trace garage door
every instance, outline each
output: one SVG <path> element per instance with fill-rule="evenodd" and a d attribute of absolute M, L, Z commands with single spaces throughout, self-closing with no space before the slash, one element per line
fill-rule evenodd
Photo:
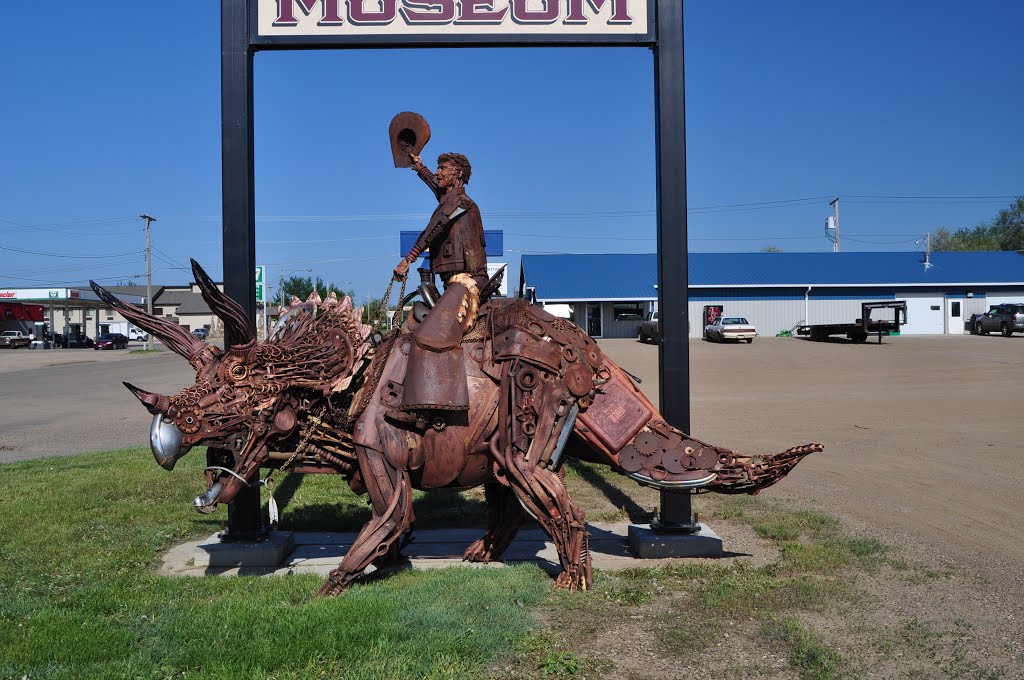
<path fill-rule="evenodd" d="M 902 292 L 896 291 L 896 299 L 906 301 L 908 306 L 907 313 L 908 323 L 900 329 L 902 334 L 944 334 L 944 298 L 943 294 L 914 292 Z"/>
<path fill-rule="evenodd" d="M 1024 292 L 1019 293 L 1013 293 L 1011 294 L 1001 293 L 997 295 L 986 295 L 986 302 L 989 306 L 1007 303 L 1024 303 Z"/>

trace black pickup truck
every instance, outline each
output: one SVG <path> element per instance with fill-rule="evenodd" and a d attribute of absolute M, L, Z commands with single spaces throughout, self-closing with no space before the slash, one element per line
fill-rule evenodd
<path fill-rule="evenodd" d="M 973 314 L 965 324 L 966 328 L 971 334 L 980 335 L 986 335 L 991 332 L 999 332 L 1005 337 L 1009 337 L 1015 332 L 1024 332 L 1024 303 L 1006 303 L 993 306 L 988 311 L 982 314 Z"/>

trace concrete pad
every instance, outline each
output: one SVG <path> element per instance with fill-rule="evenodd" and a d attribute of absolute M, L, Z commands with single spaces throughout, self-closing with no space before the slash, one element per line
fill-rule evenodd
<path fill-rule="evenodd" d="M 297 574 L 310 573 L 325 575 L 338 565 L 358 535 L 354 532 L 274 532 L 268 540 L 258 544 L 220 543 L 216 534 L 208 538 L 176 546 L 166 553 L 160 573 L 170 576 Z M 483 529 L 420 530 L 415 532 L 414 539 L 403 551 L 409 562 L 394 568 L 434 569 L 452 566 L 477 567 L 496 567 L 517 563 L 534 563 L 550 573 L 557 573 L 560 568 L 555 546 L 541 529 L 534 525 L 521 531 L 499 563 L 471 563 L 462 561 L 462 555 L 471 543 L 483 535 Z M 722 556 L 721 538 L 704 526 L 700 534 L 688 536 L 670 535 L 655 535 L 640 546 L 647 559 L 639 559 L 630 549 L 632 535 L 639 529 L 650 529 L 639 525 L 589 523 L 590 550 L 594 568 L 611 571 L 657 564 L 660 557 L 699 556 Z M 674 544 L 670 555 L 663 546 L 668 543 Z M 680 538 L 686 547 L 679 551 Z"/>
<path fill-rule="evenodd" d="M 228 568 L 233 567 L 247 568 L 252 567 L 276 567 L 281 564 L 285 556 L 289 554 L 294 546 L 293 532 L 271 532 L 266 540 L 256 543 L 221 543 L 217 533 L 195 547 L 193 561 L 194 567 Z"/>
<path fill-rule="evenodd" d="M 628 530 L 629 544 L 634 555 L 642 559 L 651 559 L 689 557 L 715 557 L 724 555 L 722 540 L 713 530 L 704 523 L 699 523 L 700 531 L 694 534 L 676 533 L 659 533 L 652 530 L 649 524 L 630 524 Z"/>

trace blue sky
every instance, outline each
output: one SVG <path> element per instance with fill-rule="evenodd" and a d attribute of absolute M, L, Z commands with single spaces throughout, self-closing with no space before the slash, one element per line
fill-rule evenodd
<path fill-rule="evenodd" d="M 787 2 L 690 0 L 685 6 L 689 227 L 691 251 L 756 251 L 770 243 L 789 251 L 828 251 L 824 227 L 831 197 L 840 196 L 843 250 L 919 250 L 926 231 L 976 225 L 1024 192 L 1024 138 L 1021 134 L 1024 2 Z M 467 153 L 475 169 L 469 192 L 481 207 L 486 228 L 505 230 L 506 258 L 516 271 L 521 252 L 653 252 L 655 244 L 653 57 L 645 48 L 322 51 L 259 53 L 255 65 L 257 260 L 269 266 L 269 279 L 305 268 L 364 296 L 380 294 L 399 255 L 398 232 L 421 228 L 436 202 L 410 171 L 393 168 L 386 133 L 389 120 L 398 111 L 417 110 L 431 122 L 433 135 L 424 157 L 451 150 Z M 181 268 L 193 256 L 219 278 L 221 269 L 219 2 L 142 3 L 113 1 L 105 3 L 60 3 L 59 10 L 24 7 L 0 43 L 3 145 L 0 166 L 0 288 L 145 279 L 143 211 L 154 215 L 154 283 L 185 283 L 191 276 Z"/>

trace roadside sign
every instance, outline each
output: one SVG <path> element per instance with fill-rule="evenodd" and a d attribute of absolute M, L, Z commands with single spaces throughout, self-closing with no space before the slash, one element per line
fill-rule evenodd
<path fill-rule="evenodd" d="M 263 303 L 265 299 L 265 265 L 257 265 L 255 269 L 255 281 L 256 303 Z"/>

